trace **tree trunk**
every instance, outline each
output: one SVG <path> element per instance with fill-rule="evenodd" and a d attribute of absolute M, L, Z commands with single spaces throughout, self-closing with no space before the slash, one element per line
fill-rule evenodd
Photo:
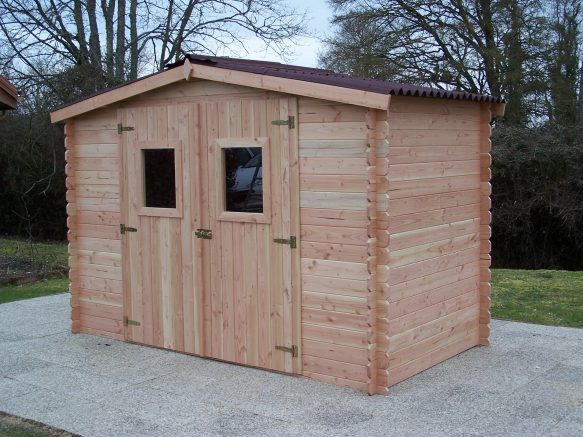
<path fill-rule="evenodd" d="M 138 75 L 139 54 L 138 41 L 137 18 L 137 0 L 130 0 L 130 11 L 129 15 L 130 25 L 130 40 L 129 44 L 130 60 L 130 69 L 129 78 L 130 80 L 137 79 Z"/>
<path fill-rule="evenodd" d="M 75 0 L 73 6 L 75 25 L 76 23 L 76 39 L 79 45 L 79 50 L 80 54 L 77 60 L 76 58 L 77 65 L 82 65 L 88 61 L 88 53 L 89 51 L 87 46 L 84 23 L 83 18 L 83 5 L 82 0 Z"/>
<path fill-rule="evenodd" d="M 118 0 L 117 27 L 115 58 L 115 78 L 117 82 L 123 82 L 125 78 L 125 30 L 126 4 L 126 0 Z"/>
<path fill-rule="evenodd" d="M 106 39 L 106 50 L 105 59 L 107 78 L 108 82 L 114 82 L 114 24 L 115 0 L 101 0 L 101 8 L 104 16 Z"/>

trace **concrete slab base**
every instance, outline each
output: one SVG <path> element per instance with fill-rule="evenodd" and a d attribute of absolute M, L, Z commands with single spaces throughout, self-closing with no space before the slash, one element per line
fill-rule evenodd
<path fill-rule="evenodd" d="M 359 392 L 302 378 L 287 376 L 81 334 L 70 334 L 68 294 L 0 305 L 0 410 L 86 436 L 301 435 L 364 435 L 368 436 L 433 435 L 461 436 L 472 435 L 536 435 L 583 436 L 583 330 L 500 321 L 492 321 L 492 345 L 469 350 L 393 387 L 389 396 L 368 396 Z"/>

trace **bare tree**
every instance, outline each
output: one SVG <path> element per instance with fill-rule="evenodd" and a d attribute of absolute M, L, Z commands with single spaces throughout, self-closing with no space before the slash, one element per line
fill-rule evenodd
<path fill-rule="evenodd" d="M 9 71 L 11 78 L 17 81 L 25 79 L 45 79 L 36 66 L 45 65 L 45 74 L 58 75 L 72 69 L 89 77 L 82 94 L 130 79 L 136 79 L 141 71 L 161 69 L 168 63 L 176 60 L 186 52 L 239 53 L 245 49 L 252 38 L 258 39 L 275 52 L 286 53 L 296 37 L 304 33 L 304 13 L 298 12 L 283 0 L 172 0 L 160 3 L 152 0 L 0 0 L 0 40 L 4 40 L 8 47 L 0 52 L 0 68 Z"/>

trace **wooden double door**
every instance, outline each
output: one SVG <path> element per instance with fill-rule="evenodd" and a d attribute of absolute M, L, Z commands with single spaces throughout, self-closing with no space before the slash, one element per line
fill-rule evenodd
<path fill-rule="evenodd" d="M 299 255 L 291 237 L 299 234 L 298 165 L 296 131 L 283 123 L 296 115 L 296 101 L 291 97 L 237 98 L 154 106 L 139 106 L 120 109 L 122 160 L 121 168 L 122 198 L 124 329 L 126 340 L 243 364 L 292 373 L 300 371 L 300 360 L 296 353 L 299 337 Z M 233 165 L 231 157 L 244 155 L 255 159 L 247 159 Z"/>

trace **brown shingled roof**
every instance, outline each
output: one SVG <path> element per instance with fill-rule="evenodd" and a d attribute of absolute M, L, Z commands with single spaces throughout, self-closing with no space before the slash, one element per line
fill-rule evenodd
<path fill-rule="evenodd" d="M 191 63 L 226 69 L 311 82 L 390 95 L 427 97 L 462 100 L 467 100 L 480 102 L 504 103 L 503 98 L 457 91 L 449 91 L 420 86 L 353 76 L 335 73 L 330 70 L 296 66 L 271 62 L 189 54 L 185 56 Z M 178 62 L 167 65 L 167 68 L 174 68 L 184 64 L 184 59 Z"/>

